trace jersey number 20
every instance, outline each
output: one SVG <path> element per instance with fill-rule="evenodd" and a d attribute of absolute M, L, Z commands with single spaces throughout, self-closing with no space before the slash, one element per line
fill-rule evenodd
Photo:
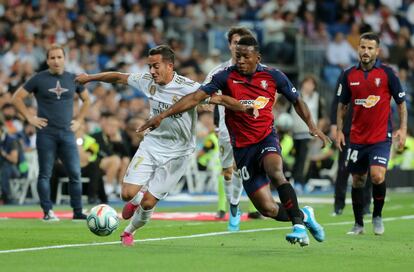
<path fill-rule="evenodd" d="M 238 175 L 243 179 L 241 180 L 246 181 L 250 179 L 250 176 L 246 166 L 243 166 L 242 169 L 238 169 Z"/>

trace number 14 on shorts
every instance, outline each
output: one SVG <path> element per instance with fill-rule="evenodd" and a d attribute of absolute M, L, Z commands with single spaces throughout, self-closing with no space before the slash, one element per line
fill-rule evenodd
<path fill-rule="evenodd" d="M 358 159 L 358 150 L 353 150 L 349 148 L 347 151 L 347 161 L 351 160 L 351 161 L 355 163 Z"/>

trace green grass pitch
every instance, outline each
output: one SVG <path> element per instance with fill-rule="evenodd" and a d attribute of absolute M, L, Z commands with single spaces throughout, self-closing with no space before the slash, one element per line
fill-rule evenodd
<path fill-rule="evenodd" d="M 72 271 L 213 271 L 264 271 L 299 271 L 303 272 L 312 271 L 377 271 L 413 271 L 414 263 L 414 193 L 394 193 L 388 194 L 383 214 L 385 220 L 385 235 L 376 237 L 372 232 L 371 218 L 365 218 L 365 235 L 349 236 L 345 234 L 352 226 L 353 220 L 351 204 L 346 206 L 343 216 L 331 217 L 332 204 L 311 204 L 315 209 L 317 219 L 325 227 L 327 238 L 326 242 L 320 243 L 311 238 L 311 244 L 307 247 L 301 248 L 297 245 L 292 245 L 285 241 L 285 235 L 290 229 L 290 224 L 268 220 L 252 220 L 242 223 L 240 233 L 226 233 L 226 222 L 176 221 L 153 220 L 135 234 L 137 240 L 133 248 L 123 248 L 119 242 L 119 235 L 126 225 L 126 221 L 121 221 L 120 227 L 109 237 L 97 237 L 88 230 L 85 223 L 77 223 L 67 219 L 54 223 L 45 223 L 40 220 L 24 219 L 0 219 L 0 271 L 9 272 L 25 271 L 36 272 L 57 271 L 61 272 Z M 214 211 L 215 205 L 160 208 L 156 211 Z M 8 207 L 2 206 L 0 211 L 25 210 L 39 210 L 37 206 Z M 248 203 L 242 203 L 242 208 L 246 209 Z M 10 251 L 29 248 L 33 250 Z M 115 207 L 119 212 L 122 207 Z"/>

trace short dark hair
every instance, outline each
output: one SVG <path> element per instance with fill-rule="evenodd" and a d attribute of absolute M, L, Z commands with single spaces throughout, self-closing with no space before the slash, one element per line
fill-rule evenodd
<path fill-rule="evenodd" d="M 47 50 L 46 55 L 47 59 L 49 56 L 49 52 L 53 50 L 58 50 L 58 49 L 62 50 L 64 57 L 65 55 L 65 51 L 62 45 L 54 43 L 55 44 L 52 44 Z"/>
<path fill-rule="evenodd" d="M 149 55 L 156 55 L 160 54 L 162 57 L 163 61 L 167 61 L 172 63 L 173 65 L 175 61 L 175 54 L 173 50 L 167 45 L 160 45 L 158 46 L 153 48 L 149 50 Z"/>
<path fill-rule="evenodd" d="M 237 45 L 247 46 L 251 46 L 253 47 L 255 52 L 259 52 L 259 46 L 257 40 L 252 36 L 242 36 L 239 41 Z"/>
<path fill-rule="evenodd" d="M 233 35 L 238 34 L 240 36 L 253 36 L 252 32 L 248 29 L 244 27 L 231 27 L 227 34 L 227 38 L 229 43 L 231 43 L 231 42 Z"/>
<path fill-rule="evenodd" d="M 380 41 L 379 37 L 376 33 L 372 32 L 365 32 L 367 33 L 364 33 L 360 36 L 360 40 L 364 39 L 369 40 L 375 40 L 378 46 L 380 45 Z"/>

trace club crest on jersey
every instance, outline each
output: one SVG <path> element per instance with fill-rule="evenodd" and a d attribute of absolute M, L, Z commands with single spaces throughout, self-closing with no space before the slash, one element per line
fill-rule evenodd
<path fill-rule="evenodd" d="M 257 109 L 262 109 L 266 106 L 270 99 L 262 96 L 258 96 L 260 97 L 257 97 L 253 104 L 253 106 Z"/>
<path fill-rule="evenodd" d="M 268 84 L 266 80 L 262 80 L 261 83 L 260 82 L 262 88 L 266 90 L 268 88 Z"/>
<path fill-rule="evenodd" d="M 380 96 L 370 95 L 365 99 L 355 99 L 355 105 L 361 105 L 366 108 L 371 108 L 375 106 L 380 100 Z"/>
<path fill-rule="evenodd" d="M 380 86 L 381 82 L 381 78 L 375 78 L 375 84 L 378 88 Z"/>
<path fill-rule="evenodd" d="M 150 90 L 149 88 L 149 93 L 152 95 L 154 95 L 156 91 L 156 86 L 155 85 L 151 85 Z"/>
<path fill-rule="evenodd" d="M 179 99 L 175 94 L 172 99 L 173 104 L 177 103 L 179 100 Z"/>

